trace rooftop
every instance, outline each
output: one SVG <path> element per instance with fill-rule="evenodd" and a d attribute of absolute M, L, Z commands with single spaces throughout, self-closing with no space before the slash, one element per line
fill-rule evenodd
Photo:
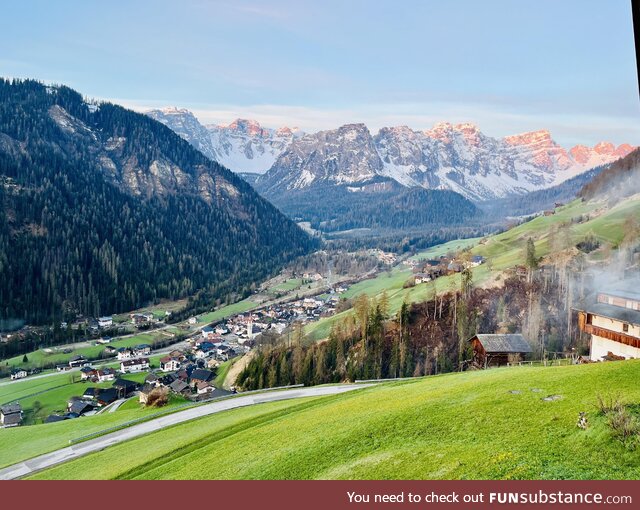
<path fill-rule="evenodd" d="M 638 325 L 640 325 L 640 311 L 620 307 L 603 303 L 593 303 L 582 306 L 576 306 L 575 309 L 581 311 L 592 314 L 597 315 L 627 323 Z"/>
<path fill-rule="evenodd" d="M 7 404 L 2 406 L 0 409 L 2 413 L 2 414 L 6 415 L 15 413 L 19 413 L 23 410 L 22 409 L 21 405 L 18 403 L 10 403 L 12 404 Z"/>
<path fill-rule="evenodd" d="M 487 353 L 493 353 L 497 352 L 504 353 L 528 353 L 533 351 L 525 339 L 522 334 L 477 334 L 471 340 L 478 338 Z"/>

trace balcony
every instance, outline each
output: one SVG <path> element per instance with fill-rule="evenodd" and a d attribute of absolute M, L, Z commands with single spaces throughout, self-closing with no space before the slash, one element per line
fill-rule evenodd
<path fill-rule="evenodd" d="M 586 323 L 580 323 L 580 329 L 588 334 L 594 335 L 614 341 L 618 342 L 622 344 L 631 346 L 635 348 L 640 348 L 640 339 L 620 332 L 613 331 Z"/>

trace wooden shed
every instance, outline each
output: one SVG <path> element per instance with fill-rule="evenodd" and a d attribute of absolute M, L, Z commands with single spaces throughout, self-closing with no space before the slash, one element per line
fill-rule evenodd
<path fill-rule="evenodd" d="M 523 360 L 526 354 L 532 352 L 531 347 L 525 339 L 522 334 L 478 334 L 471 338 L 469 341 L 473 350 L 473 363 L 476 367 L 485 368 L 505 365 L 509 363 L 517 363 Z"/>

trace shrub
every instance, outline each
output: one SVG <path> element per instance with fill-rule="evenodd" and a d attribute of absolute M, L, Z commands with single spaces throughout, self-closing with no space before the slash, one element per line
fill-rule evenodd
<path fill-rule="evenodd" d="M 169 399 L 169 392 L 167 388 L 156 388 L 150 392 L 146 402 L 146 407 L 161 407 L 167 404 Z"/>

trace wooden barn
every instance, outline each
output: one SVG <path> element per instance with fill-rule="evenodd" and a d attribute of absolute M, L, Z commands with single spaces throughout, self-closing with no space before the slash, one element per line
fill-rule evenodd
<path fill-rule="evenodd" d="M 525 339 L 522 334 L 478 334 L 471 338 L 469 341 L 473 350 L 473 365 L 479 368 L 486 368 L 506 365 L 509 363 L 517 363 L 523 360 L 526 354 L 533 351 Z"/>

